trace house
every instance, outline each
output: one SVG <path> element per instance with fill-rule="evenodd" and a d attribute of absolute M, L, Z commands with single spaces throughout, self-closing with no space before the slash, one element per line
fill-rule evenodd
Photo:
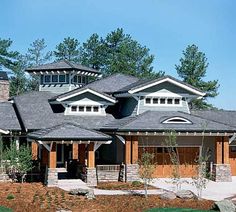
<path fill-rule="evenodd" d="M 196 158 L 203 152 L 210 154 L 209 169 L 214 175 L 215 181 L 231 181 L 231 176 L 236 174 L 236 150 L 234 142 L 236 129 L 236 112 L 222 111 L 190 111 L 189 102 L 194 99 L 204 98 L 204 92 L 170 76 L 166 76 L 152 80 L 146 80 L 122 74 L 115 74 L 102 79 L 99 71 L 64 60 L 32 68 L 25 70 L 31 74 L 38 75 L 40 80 L 39 91 L 30 92 L 19 96 L 12 97 L 9 102 L 0 103 L 0 112 L 9 123 L 5 126 L 0 124 L 0 129 L 6 133 L 1 135 L 5 140 L 12 136 L 20 144 L 27 142 L 31 145 L 33 158 L 39 162 L 39 170 L 45 174 L 46 183 L 50 186 L 57 185 L 59 178 L 82 178 L 90 185 L 96 185 L 97 180 L 117 180 L 123 172 L 126 181 L 133 181 L 139 178 L 138 172 L 139 168 L 138 161 L 146 151 L 154 154 L 155 172 L 154 177 L 171 177 L 172 167 L 169 156 L 166 149 L 165 140 L 169 134 L 175 132 L 178 146 L 176 149 L 180 157 L 180 168 L 182 177 L 190 177 L 196 175 Z M 6 105 L 11 109 L 6 113 Z"/>

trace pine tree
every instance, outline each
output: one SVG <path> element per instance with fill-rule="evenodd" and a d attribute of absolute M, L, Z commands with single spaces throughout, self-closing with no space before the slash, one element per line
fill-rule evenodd
<path fill-rule="evenodd" d="M 206 101 L 208 97 L 212 98 L 218 95 L 217 91 L 219 87 L 218 80 L 208 81 L 204 81 L 204 77 L 206 76 L 206 72 L 209 64 L 206 57 L 205 53 L 199 51 L 197 46 L 193 44 L 194 45 L 188 45 L 185 51 L 183 51 L 183 56 L 180 60 L 180 65 L 175 65 L 175 67 L 179 76 L 183 79 L 183 81 L 205 92 L 206 92 L 206 96 L 202 99 L 194 100 L 190 103 L 191 108 L 194 109 L 201 109 L 212 108 L 213 106 Z"/>

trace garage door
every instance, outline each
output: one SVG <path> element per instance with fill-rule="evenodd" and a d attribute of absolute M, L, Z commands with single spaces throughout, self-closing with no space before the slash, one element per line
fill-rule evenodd
<path fill-rule="evenodd" d="M 173 166 L 170 160 L 170 157 L 167 148 L 163 147 L 139 147 L 139 159 L 141 159 L 143 153 L 145 152 L 154 153 L 153 164 L 155 164 L 155 168 L 154 177 L 171 177 L 172 175 L 173 170 Z M 174 151 L 178 151 L 180 162 L 180 169 L 181 177 L 190 177 L 195 176 L 197 172 L 196 169 L 196 160 L 199 155 L 199 147 L 179 147 Z"/>

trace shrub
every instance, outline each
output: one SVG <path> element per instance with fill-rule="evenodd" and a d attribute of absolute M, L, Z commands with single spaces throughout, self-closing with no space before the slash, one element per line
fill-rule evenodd
<path fill-rule="evenodd" d="M 8 194 L 7 199 L 10 200 L 14 199 L 16 197 L 12 194 Z"/>
<path fill-rule="evenodd" d="M 141 186 L 142 184 L 142 182 L 138 181 L 133 181 L 132 184 L 132 186 Z"/>
<path fill-rule="evenodd" d="M 0 212 L 12 212 L 12 209 L 4 207 L 5 206 L 0 206 Z"/>

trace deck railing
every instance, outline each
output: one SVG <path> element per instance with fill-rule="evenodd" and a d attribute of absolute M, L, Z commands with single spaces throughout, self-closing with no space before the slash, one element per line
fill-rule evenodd
<path fill-rule="evenodd" d="M 96 168 L 98 171 L 120 171 L 120 165 L 97 165 Z"/>

